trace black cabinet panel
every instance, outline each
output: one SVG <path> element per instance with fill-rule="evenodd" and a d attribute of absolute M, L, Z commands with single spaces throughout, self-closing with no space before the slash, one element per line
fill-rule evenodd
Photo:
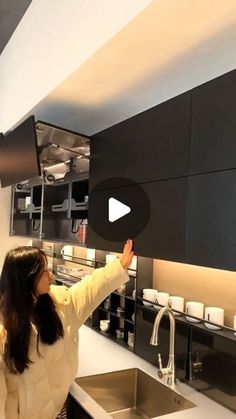
<path fill-rule="evenodd" d="M 229 170 L 200 175 L 191 177 L 190 184 L 190 197 L 188 238 L 187 263 L 231 270 L 235 270 L 236 266 L 236 170 Z"/>
<path fill-rule="evenodd" d="M 186 235 L 187 213 L 187 178 L 176 179 L 143 184 L 142 186 L 149 199 L 151 208 L 151 215 L 148 223 L 143 231 L 134 239 L 135 249 L 135 254 L 141 256 L 153 257 L 162 259 L 186 262 Z M 116 243 L 114 237 L 114 242 L 108 241 L 97 235 L 90 227 L 88 231 L 88 238 L 87 243 L 88 247 L 94 247 L 98 249 L 115 251 L 120 252 L 123 247 L 123 243 Z M 129 233 L 129 229 L 132 223 L 139 222 L 135 217 L 135 207 L 132 208 L 132 186 L 122 188 L 122 202 L 131 206 L 131 213 L 127 216 L 120 220 L 121 228 L 127 231 L 127 238 L 130 237 Z M 89 208 L 89 217 L 88 224 L 91 217 L 99 217 L 99 203 L 92 202 Z M 99 202 L 99 199 L 104 199 L 104 191 L 98 191 L 95 197 Z M 130 217 L 133 210 L 133 218 Z M 101 219 L 101 225 L 104 220 Z M 113 195 L 111 190 L 111 197 Z"/>
<path fill-rule="evenodd" d="M 236 104 L 236 70 L 235 70 L 202 85 L 192 91 L 192 113 L 191 136 L 191 174 L 207 172 L 229 168 L 236 168 L 236 145 L 235 141 L 236 135 L 236 120 L 235 116 Z"/>
<path fill-rule="evenodd" d="M 188 92 L 183 94 L 135 116 L 94 135 L 91 142 L 90 186 L 90 188 L 94 187 L 98 182 L 111 177 L 126 177 L 138 183 L 148 182 L 157 180 L 183 176 L 187 176 L 189 169 L 189 155 L 190 121 L 191 93 Z"/>
<path fill-rule="evenodd" d="M 150 183 L 142 185 L 150 200 L 151 208 L 151 216 L 149 222 L 146 227 L 138 236 L 135 241 L 135 250 L 138 255 L 182 262 L 186 262 L 186 240 L 187 218 L 187 178 L 181 178 L 170 180 Z"/>

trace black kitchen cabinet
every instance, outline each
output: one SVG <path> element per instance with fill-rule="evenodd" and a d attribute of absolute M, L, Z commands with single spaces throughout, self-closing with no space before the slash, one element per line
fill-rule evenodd
<path fill-rule="evenodd" d="M 96 184 L 105 179 L 116 177 L 122 177 L 130 179 L 138 183 L 148 182 L 163 179 L 185 176 L 189 174 L 189 149 L 190 131 L 191 93 L 187 92 L 165 102 L 96 134 L 92 137 L 91 144 L 90 181 L 90 188 L 93 188 Z M 119 183 L 122 185 L 126 183 Z"/>
<path fill-rule="evenodd" d="M 187 192 L 188 180 L 187 177 L 143 184 L 142 187 L 146 193 L 149 199 L 151 211 L 150 219 L 143 231 L 134 238 L 135 252 L 138 255 L 182 262 L 186 262 L 186 239 L 187 217 Z M 133 223 L 139 223 L 140 219 L 140 215 L 136 218 L 135 213 L 136 207 L 132 208 L 133 185 L 121 188 L 121 193 L 124 203 L 131 207 L 131 213 L 124 217 L 117 221 L 117 229 L 122 228 L 122 231 L 126 231 L 127 237 L 131 237 L 129 230 Z M 88 230 L 88 235 L 87 246 L 99 249 L 121 252 L 123 247 L 123 243 L 116 242 L 114 236 L 114 241 L 105 240 L 102 235 L 94 232 L 90 226 Z M 89 217 L 88 224 L 91 217 L 99 217 L 99 201 L 103 200 L 107 195 L 107 191 L 97 191 L 96 195 L 92 195 L 98 200 L 92 202 L 89 211 Z M 105 224 L 109 229 L 109 224 L 101 220 L 101 225 Z M 110 188 L 110 196 L 113 196 L 113 190 Z M 120 228 L 118 222 L 119 220 Z"/>
<path fill-rule="evenodd" d="M 69 183 L 65 183 L 57 186 L 51 185 L 45 185 L 44 190 L 44 197 L 43 220 L 42 237 L 49 240 L 66 240 L 70 237 L 71 229 L 71 222 L 68 217 L 68 213 L 69 203 L 68 199 L 69 189 Z"/>
<path fill-rule="evenodd" d="M 52 185 L 43 183 L 39 178 L 40 184 L 36 184 L 29 186 L 23 186 L 22 191 L 13 187 L 12 197 L 11 235 L 17 235 L 49 240 L 62 241 L 75 244 L 85 245 L 86 239 L 88 211 L 88 178 L 82 177 L 68 181 L 56 183 Z"/>
<path fill-rule="evenodd" d="M 235 116 L 236 102 L 236 70 L 208 82 L 192 90 L 192 111 L 191 134 L 191 174 L 215 171 L 232 168 L 236 168 L 236 148 L 235 144 L 236 132 L 236 120 Z"/>
<path fill-rule="evenodd" d="M 12 204 L 11 229 L 11 234 L 13 235 L 26 236 L 34 238 L 39 237 L 40 232 L 41 218 L 41 212 L 42 190 L 42 185 L 32 185 L 24 188 L 25 189 L 19 190 L 17 187 L 13 189 Z"/>
<path fill-rule="evenodd" d="M 187 262 L 188 263 L 222 269 L 231 270 L 236 270 L 236 170 L 222 171 L 194 176 L 191 177 L 190 182 L 189 224 L 188 231 Z"/>
<path fill-rule="evenodd" d="M 137 237 L 135 241 L 135 248 L 138 255 L 168 260 L 178 261 L 184 263 L 186 262 L 186 243 L 187 221 L 187 194 L 188 178 L 175 179 L 157 182 L 149 183 L 142 185 L 144 190 L 148 196 L 150 201 L 151 211 L 150 219 L 146 227 Z"/>

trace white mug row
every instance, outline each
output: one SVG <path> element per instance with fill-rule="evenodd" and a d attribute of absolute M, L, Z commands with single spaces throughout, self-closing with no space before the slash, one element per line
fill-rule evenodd
<path fill-rule="evenodd" d="M 219 307 L 206 307 L 204 313 L 204 304 L 200 302 L 190 301 L 186 303 L 185 312 L 189 315 L 186 315 L 186 320 L 190 322 L 197 323 L 202 321 L 203 319 L 212 323 L 216 325 L 205 322 L 205 326 L 210 329 L 217 330 L 221 329 L 224 324 L 224 309 Z M 143 289 L 143 298 L 149 301 L 143 301 L 143 304 L 147 306 L 154 306 L 154 308 L 159 309 L 160 307 L 152 303 L 156 303 L 162 306 L 168 305 L 172 308 L 174 315 L 179 316 L 184 310 L 184 298 L 180 296 L 171 296 L 166 292 L 158 292 L 158 290 L 152 289 Z M 236 314 L 234 317 L 234 328 L 236 331 Z"/>

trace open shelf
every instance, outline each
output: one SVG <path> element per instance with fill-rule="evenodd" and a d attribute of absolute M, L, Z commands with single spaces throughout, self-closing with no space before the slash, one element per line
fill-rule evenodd
<path fill-rule="evenodd" d="M 185 324 L 186 326 L 194 328 L 205 332 L 209 334 L 217 335 L 231 340 L 236 342 L 236 337 L 234 334 L 235 330 L 226 326 L 221 326 L 221 330 L 216 330 L 208 329 L 205 325 L 204 323 L 208 323 L 217 326 L 219 326 L 216 324 L 208 321 L 204 319 L 200 319 L 192 315 L 190 316 L 188 313 L 184 312 L 177 312 L 181 314 L 175 317 L 176 322 L 179 323 Z M 145 311 L 152 312 L 153 314 L 157 314 L 159 310 L 152 307 L 146 306 L 141 303 L 144 301 L 150 302 L 149 301 L 137 296 L 138 303 L 138 308 Z M 187 316 L 192 317 L 196 319 L 201 320 L 199 323 L 190 322 L 186 319 L 186 315 Z M 163 306 L 156 303 L 154 304 L 160 307 L 160 310 Z M 168 314 L 165 315 L 168 316 Z"/>
<path fill-rule="evenodd" d="M 124 348 L 132 352 L 134 352 L 134 348 L 130 347 L 123 339 L 119 339 L 113 334 L 109 332 L 105 332 L 101 331 L 99 327 L 92 327 L 92 331 L 93 330 L 109 339 L 114 342 L 118 344 Z"/>

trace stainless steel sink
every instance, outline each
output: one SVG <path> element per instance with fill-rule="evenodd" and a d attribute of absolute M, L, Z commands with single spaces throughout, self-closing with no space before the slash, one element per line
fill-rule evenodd
<path fill-rule="evenodd" d="M 75 381 L 113 418 L 118 419 L 139 418 L 152 418 L 163 415 L 195 407 L 195 405 L 174 391 L 153 378 L 138 368 L 133 368 L 124 370 L 78 378 Z"/>

